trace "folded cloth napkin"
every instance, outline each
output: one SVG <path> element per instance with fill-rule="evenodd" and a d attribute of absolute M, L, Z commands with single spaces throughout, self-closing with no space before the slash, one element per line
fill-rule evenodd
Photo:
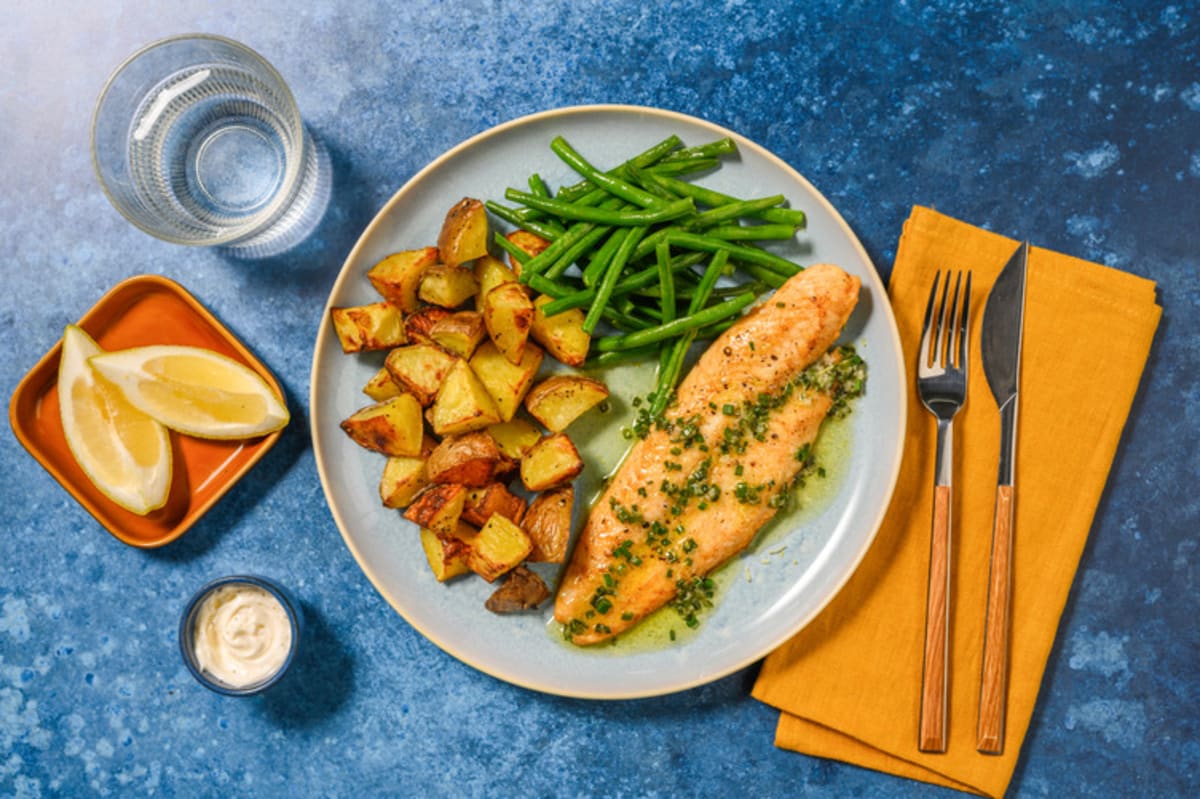
<path fill-rule="evenodd" d="M 901 470 L 891 503 L 873 546 L 849 582 L 817 619 L 766 659 L 753 691 L 754 697 L 781 710 L 775 745 L 987 796 L 1003 796 L 1014 770 L 1058 625 L 1161 314 L 1152 281 L 1035 247 L 1029 254 L 1017 450 L 1011 651 L 1005 748 L 1001 756 L 978 754 L 975 743 L 990 545 L 999 445 L 999 415 L 982 370 L 978 335 L 988 292 L 1018 243 L 917 206 L 904 225 L 889 290 L 908 367 L 908 419 Z M 942 269 L 973 270 L 970 373 L 967 403 L 957 417 L 952 557 L 950 677 L 947 753 L 929 754 L 917 750 L 934 462 L 935 421 L 919 402 L 912 372 L 931 280 Z"/>

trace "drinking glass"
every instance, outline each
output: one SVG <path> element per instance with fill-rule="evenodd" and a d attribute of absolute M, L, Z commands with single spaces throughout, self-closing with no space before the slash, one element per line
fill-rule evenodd
<path fill-rule="evenodd" d="M 158 238 L 185 245 L 218 246 L 237 256 L 257 258 L 280 254 L 304 239 L 318 225 L 328 203 L 331 182 L 328 155 L 307 131 L 290 90 L 278 72 L 256 52 L 235 41 L 219 36 L 195 34 L 172 37 L 151 43 L 129 57 L 111 74 L 96 104 L 91 131 L 93 163 L 103 189 L 114 206 L 137 227 Z"/>

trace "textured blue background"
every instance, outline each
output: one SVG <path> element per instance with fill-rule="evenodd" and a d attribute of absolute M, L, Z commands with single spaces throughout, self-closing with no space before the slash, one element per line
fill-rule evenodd
<path fill-rule="evenodd" d="M 72 322 L 118 280 L 139 273 L 164 273 L 191 289 L 277 372 L 297 417 L 275 450 L 187 536 L 158 552 L 137 552 L 111 539 L 6 432 L 0 440 L 0 795 L 481 795 L 527 791 L 535 795 L 950 796 L 954 793 L 772 748 L 775 713 L 748 697 L 754 668 L 685 694 L 619 704 L 545 697 L 497 682 L 449 658 L 410 629 L 371 588 L 343 544 L 323 501 L 307 435 L 308 373 L 322 303 L 342 260 L 374 212 L 414 172 L 450 146 L 498 122 L 551 107 L 596 102 L 638 103 L 687 112 L 735 129 L 791 162 L 838 206 L 886 278 L 908 207 L 917 202 L 1009 235 L 1156 279 L 1165 315 L 1076 583 L 1011 793 L 1015 796 L 1173 796 L 1195 792 L 1200 768 L 1200 603 L 1197 590 L 1200 454 L 1200 276 L 1200 20 L 1195 3 L 889 3 L 679 2 L 667 13 L 645 2 L 273 3 L 58 3 L 9 1 L 0 31 L 0 325 L 7 341 L 0 375 L 6 393 Z M 129 226 L 107 203 L 92 177 L 86 137 L 91 105 L 111 67 L 146 41 L 187 30 L 220 33 L 256 47 L 284 73 L 335 167 L 333 204 L 317 234 L 291 255 L 252 265 L 155 241 Z M 302 598 L 311 623 L 304 657 L 278 689 L 257 700 L 231 701 L 202 690 L 185 672 L 174 643 L 177 614 L 186 594 L 210 577 L 247 570 L 279 577 Z"/>

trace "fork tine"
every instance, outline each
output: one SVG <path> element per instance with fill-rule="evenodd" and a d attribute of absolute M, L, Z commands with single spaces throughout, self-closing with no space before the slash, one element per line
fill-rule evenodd
<path fill-rule="evenodd" d="M 964 291 L 958 327 L 958 348 L 957 363 L 960 368 L 966 370 L 968 365 L 969 348 L 967 344 L 968 340 L 970 302 L 972 273 L 967 271 Z"/>
<path fill-rule="evenodd" d="M 953 314 L 953 308 L 946 306 L 950 288 L 950 274 L 947 270 L 945 277 L 941 298 L 937 314 L 936 347 L 933 360 L 935 365 L 943 366 L 946 364 L 948 337 L 948 331 L 951 327 L 952 323 L 948 318 L 947 312 Z M 955 302 L 957 302 L 957 292 Z"/>
<path fill-rule="evenodd" d="M 941 273 L 937 272 L 935 276 L 930 292 L 925 312 L 919 353 L 921 364 L 930 365 L 932 358 L 931 344 L 932 316 Z"/>

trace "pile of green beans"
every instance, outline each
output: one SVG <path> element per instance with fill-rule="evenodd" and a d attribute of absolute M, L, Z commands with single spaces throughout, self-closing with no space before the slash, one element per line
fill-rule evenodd
<path fill-rule="evenodd" d="M 677 383 L 687 351 L 695 341 L 710 340 L 729 327 L 760 294 L 778 287 L 802 267 L 759 246 L 756 242 L 792 239 L 807 221 L 804 212 L 787 207 L 783 194 L 742 200 L 682 179 L 718 168 L 721 157 L 736 154 L 736 145 L 729 137 L 688 148 L 674 135 L 608 171 L 598 169 L 559 135 L 549 148 L 581 178 L 553 193 L 539 174 L 529 176 L 527 189 L 508 188 L 504 197 L 512 206 L 489 200 L 485 205 L 493 215 L 550 242 L 543 251 L 532 257 L 497 231 L 495 242 L 520 264 L 519 280 L 552 299 L 542 310 L 551 316 L 573 309 L 586 309 L 583 327 L 594 339 L 588 366 L 604 366 L 635 359 L 659 357 L 659 372 L 650 410 L 658 414 L 666 407 Z M 601 320 L 612 330 L 596 334 Z"/>

